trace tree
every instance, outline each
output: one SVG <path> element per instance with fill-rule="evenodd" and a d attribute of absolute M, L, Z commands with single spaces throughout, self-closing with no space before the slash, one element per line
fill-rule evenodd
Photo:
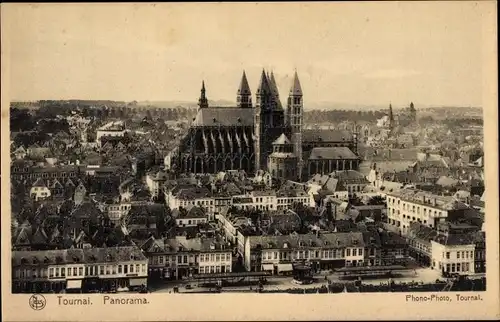
<path fill-rule="evenodd" d="M 366 204 L 371 205 L 385 205 L 386 203 L 385 199 L 382 197 L 377 195 L 369 199 L 368 203 Z"/>

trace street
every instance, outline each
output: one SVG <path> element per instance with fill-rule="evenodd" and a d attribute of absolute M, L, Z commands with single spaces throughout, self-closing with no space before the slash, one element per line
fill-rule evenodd
<path fill-rule="evenodd" d="M 304 285 L 295 284 L 292 277 L 272 276 L 267 278 L 267 282 L 264 286 L 264 290 L 283 290 L 295 288 L 303 288 L 301 289 L 315 288 L 328 285 L 325 276 L 327 276 L 328 280 L 335 283 L 349 283 L 353 280 L 348 280 L 340 279 L 338 275 L 326 272 L 314 275 L 315 283 Z M 433 270 L 429 268 L 417 268 L 417 269 L 409 271 L 399 276 L 390 278 L 395 282 L 400 283 L 418 282 L 429 283 L 433 283 L 438 279 L 443 279 L 440 275 L 439 271 Z M 174 287 L 179 287 L 179 293 L 187 293 L 206 292 L 210 290 L 209 288 L 199 287 L 197 281 L 173 281 L 163 283 L 156 285 L 150 285 L 150 291 L 157 293 L 173 293 Z M 366 284 L 377 285 L 388 282 L 388 278 L 368 278 L 361 281 Z M 238 291 L 250 291 L 250 286 L 223 287 L 223 292 Z M 193 288 L 189 290 L 185 287 L 189 284 Z M 257 284 L 251 287 L 253 291 L 257 288 Z"/>

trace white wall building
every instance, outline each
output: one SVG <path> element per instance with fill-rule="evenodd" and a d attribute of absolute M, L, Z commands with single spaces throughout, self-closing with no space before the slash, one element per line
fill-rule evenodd
<path fill-rule="evenodd" d="M 33 185 L 31 189 L 30 190 L 30 196 L 36 201 L 37 201 L 49 198 L 51 196 L 51 192 L 50 190 L 45 184 L 42 179 L 39 178 Z"/>
<path fill-rule="evenodd" d="M 459 237 L 455 237 L 452 242 L 445 239 L 440 241 L 431 240 L 432 258 L 431 268 L 450 273 L 456 273 L 464 275 L 474 274 L 475 270 L 474 253 L 475 247 L 474 243 L 470 244 L 467 242 L 460 241 Z"/>
<path fill-rule="evenodd" d="M 439 222 L 444 222 L 450 213 L 461 211 L 469 208 L 465 204 L 460 202 L 449 196 L 439 196 L 426 192 L 413 189 L 403 189 L 397 192 L 387 193 L 386 197 L 388 222 L 390 228 L 396 230 L 406 236 L 411 222 L 417 222 L 434 229 Z"/>

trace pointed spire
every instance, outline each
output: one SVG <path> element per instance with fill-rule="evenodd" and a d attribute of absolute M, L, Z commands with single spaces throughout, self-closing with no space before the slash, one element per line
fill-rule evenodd
<path fill-rule="evenodd" d="M 238 91 L 237 92 L 237 106 L 241 108 L 251 108 L 252 106 L 252 101 L 250 88 L 248 82 L 245 71 L 243 71 L 243 73 Z"/>
<path fill-rule="evenodd" d="M 279 93 L 276 82 L 273 71 L 271 73 L 269 78 L 270 82 L 270 85 L 274 95 L 278 97 L 279 97 Z"/>
<path fill-rule="evenodd" d="M 294 76 L 294 78 L 291 89 L 290 90 L 290 95 L 302 95 L 302 91 L 300 83 L 298 76 L 297 71 L 295 71 Z"/>
<path fill-rule="evenodd" d="M 279 97 L 279 92 L 276 81 L 274 75 L 274 74 L 271 70 L 271 73 L 269 77 L 270 85 L 274 100 L 278 109 L 282 109 L 283 108 Z"/>
<path fill-rule="evenodd" d="M 201 94 L 199 100 L 199 104 L 198 104 L 200 108 L 207 108 L 208 106 L 208 100 L 206 97 L 206 92 L 204 80 L 202 82 Z"/>
<path fill-rule="evenodd" d="M 259 85 L 257 90 L 257 94 L 262 94 L 260 95 L 269 94 L 270 92 L 270 87 L 269 82 L 264 69 L 263 68 L 262 72 Z"/>
<path fill-rule="evenodd" d="M 243 73 L 238 91 L 238 94 L 241 95 L 251 95 L 250 87 L 249 86 L 245 71 L 243 71 Z"/>

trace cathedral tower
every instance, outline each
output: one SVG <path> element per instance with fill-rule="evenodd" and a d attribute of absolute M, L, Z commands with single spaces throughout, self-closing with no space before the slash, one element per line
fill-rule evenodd
<path fill-rule="evenodd" d="M 254 120 L 255 164 L 255 170 L 261 170 L 264 165 L 265 167 L 265 159 L 264 146 L 263 142 L 267 127 L 269 127 L 269 112 L 271 109 L 272 94 L 269 81 L 264 70 L 263 69 L 261 76 L 259 85 L 256 94 L 256 104 L 254 114 Z"/>
<path fill-rule="evenodd" d="M 250 88 L 247 79 L 247 78 L 244 70 L 243 73 L 239 88 L 237 92 L 237 106 L 241 108 L 251 108 L 252 106 L 252 100 Z"/>
<path fill-rule="evenodd" d="M 283 108 L 280 99 L 279 95 L 279 91 L 275 80 L 274 74 L 271 70 L 271 74 L 268 77 L 272 94 L 272 105 L 273 109 L 278 110 L 282 110 Z"/>
<path fill-rule="evenodd" d="M 204 81 L 202 81 L 202 85 L 201 92 L 198 105 L 199 105 L 199 108 L 207 108 L 208 106 L 208 100 L 206 96 L 206 91 Z"/>
<path fill-rule="evenodd" d="M 291 129 L 291 136 L 293 147 L 293 151 L 298 160 L 298 177 L 301 178 L 302 174 L 303 161 L 302 144 L 302 137 L 303 115 L 303 95 L 300 83 L 297 73 L 295 71 L 293 82 L 289 94 L 287 108 L 287 117 L 288 125 Z"/>

